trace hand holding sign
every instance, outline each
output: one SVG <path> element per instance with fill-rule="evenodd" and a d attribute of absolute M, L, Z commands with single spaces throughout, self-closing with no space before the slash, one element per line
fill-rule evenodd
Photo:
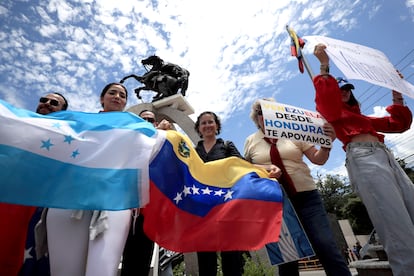
<path fill-rule="evenodd" d="M 325 148 L 332 148 L 332 142 L 335 136 L 335 132 L 330 124 L 326 124 L 326 122 L 321 115 L 316 112 L 307 110 L 300 108 L 270 101 L 260 100 L 264 123 L 264 133 L 266 137 L 276 139 L 287 139 L 315 144 Z"/>
<path fill-rule="evenodd" d="M 306 36 L 307 46 L 314 47 L 316 45 L 321 43 L 327 46 L 326 51 L 332 61 L 344 75 L 347 79 L 356 79 L 366 81 L 370 83 L 388 88 L 402 93 L 414 99 L 414 86 L 408 82 L 402 79 L 396 71 L 394 67 L 385 55 L 381 51 L 361 45 L 321 36 Z M 326 61 L 322 62 L 320 56 L 317 56 L 321 63 L 325 65 Z"/>

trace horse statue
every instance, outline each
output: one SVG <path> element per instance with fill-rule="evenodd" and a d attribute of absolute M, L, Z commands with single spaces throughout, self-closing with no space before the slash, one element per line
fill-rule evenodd
<path fill-rule="evenodd" d="M 188 78 L 190 74 L 189 71 L 173 63 L 165 63 L 159 56 L 153 55 L 145 59 L 140 60 L 147 72 L 142 76 L 138 76 L 133 74 L 125 77 L 119 82 L 122 83 L 127 79 L 131 77 L 145 85 L 134 90 L 138 98 L 141 99 L 140 92 L 143 90 L 150 90 L 158 93 L 153 98 L 153 102 L 160 99 L 177 94 L 179 89 L 182 95 L 185 96 L 188 85 Z"/>

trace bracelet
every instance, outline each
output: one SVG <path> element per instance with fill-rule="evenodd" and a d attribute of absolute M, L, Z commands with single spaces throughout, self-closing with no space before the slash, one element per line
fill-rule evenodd
<path fill-rule="evenodd" d="M 402 98 L 400 99 L 393 99 L 394 104 L 395 103 L 399 103 L 403 104 L 404 103 L 404 99 Z"/>
<path fill-rule="evenodd" d="M 330 70 L 328 69 L 330 69 L 329 64 L 322 64 L 321 63 L 320 68 L 321 73 L 322 71 L 326 73 L 329 73 Z"/>

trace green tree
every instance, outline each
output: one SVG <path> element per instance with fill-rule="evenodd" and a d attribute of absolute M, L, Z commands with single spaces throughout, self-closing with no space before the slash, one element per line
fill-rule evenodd
<path fill-rule="evenodd" d="M 348 198 L 347 202 L 345 204 L 342 208 L 342 213 L 346 219 L 348 219 L 354 232 L 354 233 L 358 234 L 365 235 L 369 234 L 372 230 L 373 226 L 366 209 L 360 198 L 353 192 Z"/>
<path fill-rule="evenodd" d="M 373 227 L 368 215 L 365 207 L 360 199 L 353 191 L 346 177 L 342 177 L 338 175 L 332 175 L 328 174 L 324 176 L 318 175 L 317 178 L 316 184 L 323 200 L 325 208 L 327 212 L 335 215 L 337 219 L 348 219 L 355 234 L 369 234 Z"/>
<path fill-rule="evenodd" d="M 346 203 L 349 197 L 352 192 L 352 188 L 348 185 L 344 184 L 346 183 L 345 178 L 338 175 L 332 175 L 328 174 L 323 177 L 319 174 L 316 184 L 324 202 L 325 209 L 329 213 L 335 214 L 338 219 L 343 219 L 343 207 Z"/>
<path fill-rule="evenodd" d="M 396 159 L 399 164 L 401 167 L 405 172 L 408 176 L 413 183 L 414 181 L 414 169 L 410 167 L 407 167 L 407 164 L 404 159 L 396 158 L 398 159 Z"/>

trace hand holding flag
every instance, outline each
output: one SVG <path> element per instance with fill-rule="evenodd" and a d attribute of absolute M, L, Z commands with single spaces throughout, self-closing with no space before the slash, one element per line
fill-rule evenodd
<path fill-rule="evenodd" d="M 232 157 L 205 163 L 200 159 L 188 138 L 175 131 L 163 132 L 159 132 L 161 148 L 155 159 L 150 164 L 150 202 L 144 209 L 144 229 L 148 236 L 162 247 L 178 252 L 246 250 L 256 250 L 268 243 L 278 241 L 281 224 L 282 210 L 282 194 L 279 183 L 268 178 L 266 172 L 255 167 L 243 159 Z"/>
<path fill-rule="evenodd" d="M 148 164 L 155 139 L 150 137 L 156 132 L 153 126 L 132 113 L 122 112 L 89 113 L 66 111 L 43 115 L 14 107 L 0 100 L 0 181 L 1 185 L 0 202 L 14 203 L 23 205 L 72 209 L 115 210 L 127 209 L 144 205 L 148 200 Z"/>
<path fill-rule="evenodd" d="M 287 32 L 288 32 L 291 39 L 291 55 L 297 57 L 298 61 L 298 64 L 300 72 L 303 73 L 304 71 L 304 67 L 305 67 L 311 79 L 313 79 L 314 74 L 313 74 L 312 70 L 307 61 L 304 55 L 302 54 L 302 50 L 305 44 L 304 40 L 298 36 L 294 30 L 287 25 L 286 28 Z"/>

